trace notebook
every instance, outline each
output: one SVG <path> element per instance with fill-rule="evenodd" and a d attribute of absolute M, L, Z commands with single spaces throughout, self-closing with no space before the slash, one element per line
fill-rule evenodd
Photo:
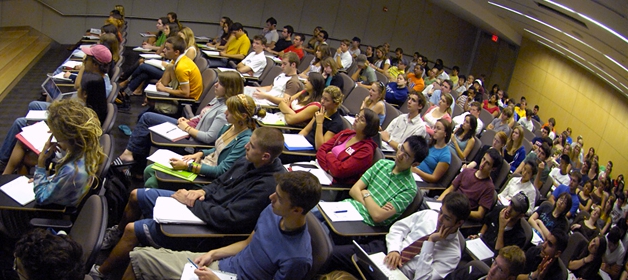
<path fill-rule="evenodd" d="M 198 276 L 194 273 L 195 268 L 192 264 L 188 262 L 184 267 L 180 280 L 199 280 Z M 220 278 L 218 279 L 225 280 L 237 280 L 237 275 L 235 274 L 223 271 L 215 270 L 208 268 L 206 268 L 211 270 Z"/>
<path fill-rule="evenodd" d="M 34 186 L 33 182 L 29 183 L 29 177 L 21 176 L 3 185 L 0 189 L 4 192 L 10 197 L 23 206 L 35 200 Z"/>
<path fill-rule="evenodd" d="M 356 249 L 355 251 L 357 258 L 361 260 L 367 264 L 369 271 L 364 271 L 369 275 L 376 280 L 385 280 L 389 279 L 402 280 L 409 280 L 399 269 L 389 270 L 384 263 L 385 254 L 381 252 L 369 255 L 359 246 L 354 239 L 353 244 Z"/>
<path fill-rule="evenodd" d="M 49 138 L 51 134 L 47 125 L 43 120 L 32 125 L 24 127 L 20 133 L 15 136 L 16 138 L 30 148 L 35 154 L 40 154 Z"/>
<path fill-rule="evenodd" d="M 481 238 L 478 238 L 474 239 L 466 240 L 466 248 L 470 254 L 474 256 L 475 258 L 479 260 L 483 260 L 494 257 L 494 253 L 484 242 Z"/>
<path fill-rule="evenodd" d="M 178 141 L 185 138 L 189 137 L 189 133 L 182 130 L 176 125 L 168 122 L 163 123 L 155 126 L 149 127 L 149 130 L 153 132 L 174 142 Z"/>
<path fill-rule="evenodd" d="M 315 150 L 313 146 L 307 140 L 304 136 L 297 134 L 284 134 L 284 144 L 286 148 L 290 151 L 313 151 Z"/>
<path fill-rule="evenodd" d="M 190 209 L 186 205 L 181 203 L 175 199 L 171 197 L 157 197 L 153 211 L 153 218 L 156 222 L 166 224 L 172 223 L 173 224 L 198 224 L 202 225 L 207 224 L 192 213 Z"/>
<path fill-rule="evenodd" d="M 48 116 L 48 111 L 46 110 L 29 110 L 29 111 L 25 117 L 26 120 L 31 121 L 37 121 L 46 120 Z"/>
<path fill-rule="evenodd" d="M 166 92 L 158 91 L 155 84 L 150 84 L 143 90 L 147 93 L 150 93 L 155 95 L 166 96 L 170 96 L 170 94 Z M 170 88 L 169 86 L 168 88 Z"/>

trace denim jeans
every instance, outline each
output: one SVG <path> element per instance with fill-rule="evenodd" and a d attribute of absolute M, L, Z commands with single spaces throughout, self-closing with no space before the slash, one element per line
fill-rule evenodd
<path fill-rule="evenodd" d="M 147 81 L 151 79 L 160 79 L 162 76 L 164 71 L 153 66 L 144 63 L 137 67 L 133 73 L 131 80 L 128 85 L 128 88 L 132 91 L 136 90 L 142 83 L 142 82 Z"/>
<path fill-rule="evenodd" d="M 165 122 L 169 122 L 177 125 L 177 119 L 160 114 L 151 112 L 145 112 L 139 120 L 136 126 L 131 135 L 126 149 L 130 151 L 135 154 L 142 155 L 148 155 L 151 146 L 150 137 L 150 132 L 149 127 L 161 124 Z"/>

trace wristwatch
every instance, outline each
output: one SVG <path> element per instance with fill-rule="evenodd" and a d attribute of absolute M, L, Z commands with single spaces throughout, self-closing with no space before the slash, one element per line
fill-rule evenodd
<path fill-rule="evenodd" d="M 363 195 L 363 199 L 365 199 L 370 196 L 371 196 L 371 193 L 366 193 Z"/>

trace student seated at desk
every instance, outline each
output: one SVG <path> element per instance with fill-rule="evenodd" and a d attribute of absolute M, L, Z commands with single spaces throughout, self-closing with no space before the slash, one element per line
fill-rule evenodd
<path fill-rule="evenodd" d="M 179 279 L 184 266 L 192 259 L 199 268 L 194 272 L 202 279 L 218 279 L 211 269 L 237 274 L 238 279 L 273 279 L 278 280 L 303 279 L 311 268 L 313 260 L 312 255 L 311 240 L 306 223 L 306 216 L 320 199 L 321 189 L 319 182 L 312 174 L 300 171 L 286 173 L 275 175 L 277 183 L 275 192 L 270 195 L 271 204 L 266 207 L 260 215 L 254 230 L 247 239 L 233 244 L 204 253 L 194 253 L 187 251 L 176 252 L 162 248 L 145 247 L 137 248 L 129 254 L 131 261 L 123 278 L 130 279 L 137 277 L 144 279 Z"/>
<path fill-rule="evenodd" d="M 249 75 L 249 76 L 258 78 L 262 73 L 267 65 L 267 61 L 264 52 L 264 47 L 266 40 L 265 36 L 257 35 L 253 39 L 253 43 L 252 45 L 253 51 L 246 56 L 241 62 L 237 64 L 236 70 L 241 73 Z"/>
<path fill-rule="evenodd" d="M 519 193 L 523 192 L 529 201 L 529 207 L 524 213 L 529 216 L 533 214 L 534 208 L 536 204 L 536 194 L 537 190 L 532 182 L 532 178 L 535 177 L 537 170 L 535 163 L 531 161 L 526 161 L 523 170 L 521 177 L 512 177 L 508 182 L 508 183 L 499 194 L 500 199 L 510 200 Z"/>
<path fill-rule="evenodd" d="M 517 276 L 521 273 L 525 264 L 525 254 L 518 246 L 508 246 L 499 250 L 499 253 L 493 262 L 487 275 L 479 269 L 475 269 L 475 267 L 468 265 L 458 268 L 447 276 L 444 280 L 476 280 L 480 279 L 485 280 L 515 280 Z"/>
<path fill-rule="evenodd" d="M 586 249 L 581 251 L 580 253 L 574 254 L 568 263 L 568 269 L 573 272 L 574 275 L 582 279 L 601 279 L 599 272 L 602 265 L 603 257 L 607 249 L 607 242 L 605 236 L 596 236 L 590 240 Z"/>
<path fill-rule="evenodd" d="M 238 60 L 242 60 L 248 53 L 250 49 L 251 43 L 249 38 L 243 29 L 243 25 L 239 22 L 235 22 L 230 27 L 230 31 L 235 38 L 229 39 L 224 50 L 220 51 L 220 56 L 230 59 Z M 217 65 L 210 63 L 212 67 Z"/>
<path fill-rule="evenodd" d="M 526 263 L 523 270 L 520 275 L 517 276 L 517 280 L 524 280 L 531 279 L 544 280 L 567 279 L 567 275 L 565 275 L 563 270 L 559 264 L 560 260 L 560 256 L 567 247 L 568 243 L 568 237 L 565 231 L 561 229 L 554 229 L 544 238 L 544 242 L 538 246 L 529 248 L 526 252 Z"/>
<path fill-rule="evenodd" d="M 320 102 L 325 86 L 323 76 L 319 73 L 311 73 L 306 80 L 304 84 L 304 90 L 289 97 L 286 96 L 278 105 L 279 108 L 284 117 L 287 126 L 305 127 L 314 116 L 316 112 L 318 112 L 322 106 Z"/>
<path fill-rule="evenodd" d="M 429 154 L 425 160 L 417 167 L 413 167 L 412 171 L 420 176 L 425 182 L 432 183 L 438 182 L 448 169 L 451 162 L 451 152 L 447 145 L 451 138 L 452 132 L 452 123 L 444 119 L 439 119 L 434 126 L 434 133 L 430 142 Z"/>
<path fill-rule="evenodd" d="M 394 223 L 386 237 L 385 242 L 379 239 L 360 245 L 367 253 L 385 252 L 387 254 L 384 260 L 386 266 L 390 269 L 398 268 L 410 279 L 441 279 L 454 270 L 461 259 L 459 229 L 467 218 L 469 214 L 468 200 L 464 195 L 455 193 L 449 196 L 443 201 L 440 211 L 429 209 L 420 211 Z M 328 267 L 350 271 L 355 275 L 359 275 L 355 269 L 351 259 L 352 255 L 356 253 L 354 245 L 335 246 L 328 263 Z"/>
<path fill-rule="evenodd" d="M 493 251 L 497 251 L 506 246 L 515 245 L 521 248 L 527 246 L 525 232 L 521 225 L 521 219 L 524 219 L 526 211 L 528 210 L 529 204 L 527 196 L 521 192 L 511 198 L 509 206 L 498 205 L 489 213 L 484 218 L 483 225 L 480 231 L 477 235 L 472 235 L 467 238 L 472 239 L 481 238 L 484 243 Z"/>
<path fill-rule="evenodd" d="M 230 27 L 233 23 L 233 22 L 229 17 L 223 16 L 220 20 L 219 24 L 223 32 L 221 35 L 215 38 L 206 44 L 209 47 L 214 47 L 219 50 L 224 50 L 226 45 L 229 40 L 235 39 L 235 35 L 233 35 L 230 31 Z"/>
<path fill-rule="evenodd" d="M 322 61 L 329 57 L 332 57 L 332 51 L 329 47 L 328 45 L 321 45 L 316 48 L 315 57 L 315 58 L 307 68 L 301 73 L 298 75 L 302 78 L 307 78 L 310 73 L 321 73 L 322 71 Z"/>
<path fill-rule="evenodd" d="M 404 143 L 401 149 L 396 154 L 395 161 L 384 159 L 380 160 L 367 170 L 357 182 L 350 188 L 349 195 L 352 197 L 345 200 L 350 202 L 358 211 L 364 219 L 364 223 L 372 226 L 391 225 L 414 199 L 416 195 L 417 189 L 416 184 L 410 172 L 410 168 L 419 164 L 427 155 L 428 150 L 426 142 L 424 138 L 419 136 L 411 136 Z"/>
<path fill-rule="evenodd" d="M 555 229 L 566 231 L 568 230 L 568 222 L 566 216 L 572 205 L 572 201 L 569 194 L 565 192 L 558 196 L 555 204 L 547 203 L 542 203 L 528 220 L 532 228 L 536 230 L 545 241 L 547 235 Z"/>
<path fill-rule="evenodd" d="M 342 130 L 344 126 L 342 117 L 337 109 L 342 103 L 344 96 L 339 88 L 335 86 L 330 86 L 324 89 L 321 100 L 321 107 L 319 111 L 315 112 L 315 116 L 311 120 L 298 134 L 305 136 L 309 143 L 313 145 L 316 150 Z"/>
<path fill-rule="evenodd" d="M 438 199 L 441 200 L 447 196 L 450 192 L 459 192 L 465 194 L 469 199 L 471 213 L 468 220 L 477 221 L 481 221 L 485 215 L 492 207 L 494 203 L 495 188 L 490 176 L 490 172 L 495 169 L 500 169 L 503 159 L 496 150 L 490 149 L 485 155 L 480 164 L 479 170 L 471 169 L 464 169 L 453 181 L 451 186 L 446 189 Z"/>
<path fill-rule="evenodd" d="M 377 145 L 371 138 L 377 134 L 379 128 L 377 115 L 372 111 L 368 109 L 364 109 L 357 115 L 353 124 L 353 130 L 349 129 L 341 131 L 320 147 L 317 151 L 316 155 L 318 163 L 322 169 L 329 173 L 333 178 L 333 184 L 337 184 L 345 186 L 350 186 L 356 183 L 365 171 L 372 165 L 373 157 Z"/>
<path fill-rule="evenodd" d="M 186 170 L 203 176 L 211 179 L 216 178 L 230 169 L 233 164 L 245 154 L 245 146 L 249 141 L 252 132 L 255 128 L 254 116 L 264 117 L 267 112 L 263 109 L 256 107 L 252 98 L 243 94 L 230 97 L 226 102 L 228 110 L 225 113 L 228 124 L 221 129 L 214 148 L 203 150 L 194 154 L 183 156 L 183 159 L 170 159 L 170 163 L 174 170 Z M 145 188 L 157 188 L 160 184 L 155 176 L 155 171 L 150 164 L 144 171 Z"/>
<path fill-rule="evenodd" d="M 99 165 L 105 158 L 99 139 L 102 133 L 101 127 L 94 111 L 86 107 L 78 101 L 69 99 L 52 102 L 48 110 L 48 116 L 47 123 L 52 134 L 46 143 L 41 153 L 37 156 L 32 152 L 27 152 L 21 145 L 17 145 L 12 154 L 11 162 L 29 159 L 37 166 L 32 180 L 34 185 L 35 201 L 38 205 L 48 205 L 53 204 L 74 207 L 78 206 L 82 198 L 91 188 L 91 178 L 95 175 Z M 30 227 L 28 223 L 31 215 L 22 211 L 1 210 L 0 213 L 3 233 L 12 238 L 17 238 Z M 54 167 L 54 175 L 49 175 L 48 164 L 59 153 L 60 158 Z M 16 166 L 10 164 L 4 174 L 9 174 L 9 168 Z M 58 142 L 51 143 L 54 136 Z"/>
<path fill-rule="evenodd" d="M 160 114 L 151 112 L 143 113 L 132 133 L 126 148 L 122 154 L 111 163 L 115 166 L 130 165 L 137 163 L 140 164 L 143 170 L 143 163 L 138 162 L 146 158 L 149 154 L 151 144 L 149 127 L 151 127 L 166 122 L 177 124 L 179 128 L 189 133 L 192 138 L 204 144 L 213 144 L 218 137 L 220 131 L 227 122 L 225 112 L 227 109 L 226 100 L 242 92 L 244 85 L 243 80 L 238 73 L 230 71 L 218 73 L 218 81 L 214 84 L 216 97 L 210 101 L 206 107 L 202 109 L 200 114 L 189 119 L 183 117 L 176 119 Z"/>
<path fill-rule="evenodd" d="M 149 49 L 155 51 L 162 47 L 166 40 L 167 36 L 168 35 L 164 33 L 164 27 L 169 21 L 167 17 L 160 17 L 157 21 L 156 26 L 157 30 L 158 30 L 155 37 L 149 37 L 146 41 L 142 43 L 142 48 Z"/>
<path fill-rule="evenodd" d="M 300 61 L 298 57 L 295 53 L 290 52 L 285 54 L 282 60 L 282 73 L 276 77 L 274 79 L 272 84 L 268 86 L 255 88 L 257 90 L 253 93 L 253 97 L 260 99 L 265 99 L 275 104 L 279 103 L 287 96 L 292 96 L 303 89 L 303 84 L 298 80 L 297 71 Z"/>
<path fill-rule="evenodd" d="M 425 124 L 420 116 L 420 112 L 425 105 L 426 107 L 426 100 L 424 96 L 415 91 L 411 91 L 408 95 L 407 102 L 408 114 L 402 114 L 391 121 L 385 130 L 380 132 L 382 141 L 387 143 L 396 151 L 400 148 L 400 144 L 404 142 L 409 136 L 414 135 L 425 137 L 427 137 L 427 133 L 425 129 Z"/>
<path fill-rule="evenodd" d="M 384 99 L 386 94 L 386 89 L 383 83 L 377 82 L 372 85 L 369 90 L 369 96 L 365 97 L 361 105 L 360 109 L 369 109 L 376 113 L 379 119 L 379 125 L 381 126 L 385 120 L 386 114 L 386 108 Z"/>
<path fill-rule="evenodd" d="M 479 167 L 478 163 L 480 162 L 486 153 L 489 149 L 493 149 L 499 152 L 503 156 L 504 147 L 507 141 L 507 134 L 501 131 L 496 133 L 495 137 L 493 139 L 491 146 L 487 145 L 482 146 L 472 161 L 466 164 L 463 164 L 462 168 L 471 168 L 478 169 Z M 499 176 L 499 170 L 492 171 L 490 176 L 493 181 Z"/>
<path fill-rule="evenodd" d="M 159 225 L 152 219 L 153 209 L 158 196 L 172 197 L 188 206 L 194 215 L 206 222 L 208 227 L 220 233 L 247 233 L 252 231 L 260 214 L 268 204 L 270 195 L 274 192 L 277 185 L 274 175 L 278 173 L 286 173 L 285 169 L 277 157 L 283 151 L 284 141 L 282 133 L 277 129 L 262 127 L 255 130 L 246 146 L 246 156 L 235 162 L 231 169 L 201 189 L 188 191 L 184 189 L 174 191 L 155 189 L 137 189 L 132 191 L 123 216 L 119 224 L 108 229 L 104 238 L 102 248 L 106 250 L 115 246 L 111 253 L 101 266 L 92 267 L 90 275 L 103 279 L 107 275 L 126 266 L 129 260 L 129 253 L 133 248 L 141 243 L 149 246 L 170 248 L 179 247 L 196 248 L 203 239 L 188 238 L 180 239 L 167 237 L 161 231 Z M 318 202 L 317 198 L 313 197 L 313 202 Z M 139 220 L 142 216 L 147 219 Z"/>

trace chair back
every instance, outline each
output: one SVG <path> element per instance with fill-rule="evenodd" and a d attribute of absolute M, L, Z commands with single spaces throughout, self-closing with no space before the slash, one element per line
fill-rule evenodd
<path fill-rule="evenodd" d="M 481 136 L 480 139 L 480 140 L 484 146 L 485 145 L 492 146 L 493 140 L 497 132 L 493 130 L 488 130 L 483 131 Z"/>
<path fill-rule="evenodd" d="M 399 110 L 392 105 L 384 101 L 385 105 L 385 111 L 386 113 L 385 118 L 381 126 L 383 130 L 385 130 L 392 120 L 399 116 L 401 113 Z"/>
<path fill-rule="evenodd" d="M 204 107 L 205 107 L 216 97 L 215 92 L 215 86 L 211 86 L 209 89 L 209 90 L 200 102 L 198 107 L 196 111 L 196 115 L 199 115 Z M 185 118 L 189 118 L 194 116 L 192 116 L 188 117 Z"/>
<path fill-rule="evenodd" d="M 408 104 L 407 100 L 399 107 L 399 111 L 402 113 L 409 113 L 408 108 L 407 102 Z M 425 105 L 424 107 L 426 107 Z"/>
<path fill-rule="evenodd" d="M 560 257 L 557 261 L 558 261 L 559 268 L 561 269 L 562 273 L 563 276 L 564 274 L 564 278 L 562 279 L 556 279 L 559 280 L 565 280 L 569 279 L 569 272 L 564 262 L 563 262 Z"/>
<path fill-rule="evenodd" d="M 115 66 L 113 70 L 112 75 L 110 77 L 110 81 L 113 83 L 117 82 L 117 81 L 121 74 L 121 68 L 116 66 Z"/>
<path fill-rule="evenodd" d="M 526 240 L 525 241 L 525 246 L 521 249 L 525 250 L 531 245 L 531 241 L 533 237 L 533 233 L 531 225 L 528 222 L 525 218 L 521 218 L 520 220 L 520 224 L 524 232 Z"/>
<path fill-rule="evenodd" d="M 274 78 L 281 74 L 283 72 L 282 71 L 281 67 L 277 66 L 272 66 L 268 73 L 267 74 L 264 78 L 265 79 L 260 79 L 260 86 L 268 86 L 273 84 Z"/>
<path fill-rule="evenodd" d="M 482 143 L 479 138 L 476 137 L 478 136 L 473 136 L 474 141 L 474 145 L 471 151 L 465 159 L 468 162 L 472 161 L 475 157 L 481 148 L 482 147 Z"/>
<path fill-rule="evenodd" d="M 201 73 L 207 69 L 209 65 L 207 59 L 201 55 L 201 52 L 199 51 L 198 50 L 196 58 L 193 60 L 196 65 Z"/>
<path fill-rule="evenodd" d="M 343 128 L 342 128 L 343 130 L 347 129 L 351 129 L 352 128 L 352 124 L 343 116 L 342 118 L 343 124 Z"/>
<path fill-rule="evenodd" d="M 332 243 L 328 235 L 323 228 L 319 220 L 310 212 L 306 216 L 306 222 L 309 235 L 310 233 L 312 252 L 312 260 L 313 258 L 312 266 L 310 270 L 303 279 L 314 279 L 314 278 L 320 269 L 331 255 L 333 248 Z"/>
<path fill-rule="evenodd" d="M 117 106 L 112 103 L 107 103 L 107 110 L 105 118 L 102 123 L 101 126 L 103 135 L 104 134 L 108 134 L 111 130 L 115 122 L 117 114 Z"/>
<path fill-rule="evenodd" d="M 87 274 L 95 262 L 100 250 L 106 229 L 108 212 L 106 199 L 105 197 L 94 194 L 87 199 L 76 219 L 68 235 L 81 246 L 83 250 L 84 270 Z"/>
<path fill-rule="evenodd" d="M 374 71 L 376 75 L 377 80 L 383 83 L 385 84 L 383 85 L 387 85 L 389 81 L 388 77 L 381 73 L 377 71 Z"/>
<path fill-rule="evenodd" d="M 485 109 L 483 107 L 480 111 L 480 117 L 479 117 L 484 124 L 486 125 L 490 124 L 493 120 L 494 118 L 492 114 Z"/>
<path fill-rule="evenodd" d="M 466 249 L 466 240 L 463 234 L 458 229 L 458 234 L 459 244 L 461 251 L 461 256 L 465 254 L 464 253 Z"/>
<path fill-rule="evenodd" d="M 452 117 L 455 117 L 461 115 L 463 112 L 464 114 L 464 109 L 462 107 L 455 103 L 454 106 L 453 112 L 451 113 L 453 113 Z"/>
<path fill-rule="evenodd" d="M 107 103 L 113 103 L 117 97 L 119 92 L 118 89 L 118 84 L 112 81 L 112 88 L 110 93 L 108 97 L 107 98 Z"/>
<path fill-rule="evenodd" d="M 343 94 L 345 98 L 346 98 L 355 87 L 356 86 L 355 82 L 351 79 L 351 77 L 344 73 L 340 72 L 337 74 L 342 78 L 343 82 L 343 88 L 341 88 Z"/>
<path fill-rule="evenodd" d="M 304 72 L 310 65 L 311 63 L 315 58 L 315 56 L 311 54 L 305 54 L 301 61 L 297 70 L 300 73 Z"/>
<path fill-rule="evenodd" d="M 534 137 L 535 139 L 536 135 L 532 132 L 527 129 L 528 128 L 522 127 L 524 131 L 524 138 L 529 142 L 531 142 Z"/>
<path fill-rule="evenodd" d="M 418 190 L 413 200 L 406 208 L 403 213 L 399 216 L 397 220 L 400 220 L 405 218 L 409 216 L 418 211 L 423 202 L 423 195 L 421 191 L 422 190 Z"/>
<path fill-rule="evenodd" d="M 369 96 L 369 90 L 363 87 L 358 86 L 352 90 L 350 95 L 343 101 L 343 106 L 352 114 L 358 114 L 360 110 L 362 103 L 367 96 Z"/>
<path fill-rule="evenodd" d="M 372 164 L 370 165 L 373 165 L 378 161 L 385 158 L 385 157 L 382 150 L 378 147 L 376 147 L 376 148 L 373 155 Z"/>
<path fill-rule="evenodd" d="M 538 121 L 533 118 L 532 121 L 534 126 L 534 130 L 532 131 L 536 131 L 541 129 L 542 124 Z"/>
<path fill-rule="evenodd" d="M 350 67 L 346 70 L 347 75 L 351 76 L 352 75 L 357 71 L 358 71 L 357 63 L 355 59 L 352 59 L 352 63 Z"/>
<path fill-rule="evenodd" d="M 468 263 L 469 266 L 473 267 L 473 268 L 482 272 L 482 274 L 487 275 L 490 269 L 490 268 L 487 264 L 482 261 L 478 260 L 475 260 Z"/>
<path fill-rule="evenodd" d="M 460 158 L 456 154 L 452 152 L 451 155 L 451 162 L 449 167 L 446 172 L 441 178 L 438 182 L 438 184 L 445 188 L 449 187 L 451 183 L 459 172 L 462 166 L 462 162 Z"/>
<path fill-rule="evenodd" d="M 95 175 L 99 178 L 100 182 L 103 182 L 103 179 L 106 175 L 113 159 L 114 153 L 114 140 L 112 135 L 108 134 L 102 134 L 100 138 L 100 144 L 106 157 L 99 165 Z"/>
<path fill-rule="evenodd" d="M 542 186 L 541 185 L 540 193 L 543 198 L 548 198 L 548 193 L 550 192 L 551 188 L 553 185 L 553 178 L 552 180 L 551 176 L 548 176 L 546 180 Z M 537 172 L 542 172 L 540 171 L 539 171 Z"/>
<path fill-rule="evenodd" d="M 203 89 L 201 95 L 196 103 L 200 103 L 211 89 L 215 86 L 214 85 L 218 80 L 218 74 L 215 69 L 211 68 L 206 68 L 201 74 L 203 86 Z"/>
<path fill-rule="evenodd" d="M 523 139 L 522 144 L 522 145 L 524 148 L 527 155 L 532 149 L 532 145 L 531 141 L 527 140 L 528 139 Z"/>
<path fill-rule="evenodd" d="M 494 183 L 495 190 L 499 190 L 503 184 L 504 184 L 510 173 L 510 164 L 505 160 L 503 160 L 502 165 L 498 174 L 493 183 Z"/>
<path fill-rule="evenodd" d="M 564 263 L 569 263 L 569 261 L 577 257 L 583 251 L 587 249 L 588 243 L 590 241 L 579 232 L 574 232 L 569 236 L 568 245 L 566 249 L 561 253 L 560 258 Z"/>

